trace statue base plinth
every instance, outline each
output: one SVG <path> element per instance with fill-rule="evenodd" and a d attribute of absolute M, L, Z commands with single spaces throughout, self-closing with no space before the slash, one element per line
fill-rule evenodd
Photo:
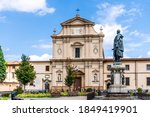
<path fill-rule="evenodd" d="M 108 91 L 110 93 L 127 93 L 127 91 L 126 86 L 122 85 L 111 85 Z"/>
<path fill-rule="evenodd" d="M 112 81 L 112 86 L 111 84 L 108 91 L 108 95 L 115 96 L 117 96 L 118 93 L 118 96 L 122 96 L 120 95 L 124 96 L 128 95 L 128 92 L 125 85 L 125 79 L 123 79 L 123 76 L 125 68 L 122 64 L 121 62 L 114 62 L 110 69 L 111 71 L 111 75 L 113 80 Z"/>

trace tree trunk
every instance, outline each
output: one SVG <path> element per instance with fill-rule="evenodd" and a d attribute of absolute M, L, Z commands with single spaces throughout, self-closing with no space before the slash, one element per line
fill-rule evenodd
<path fill-rule="evenodd" d="M 24 87 L 24 94 L 25 92 L 25 85 L 23 85 Z"/>
<path fill-rule="evenodd" d="M 71 91 L 71 85 L 69 88 L 69 91 Z"/>

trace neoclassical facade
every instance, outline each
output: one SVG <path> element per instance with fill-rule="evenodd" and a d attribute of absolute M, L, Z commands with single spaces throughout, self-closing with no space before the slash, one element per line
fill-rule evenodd
<path fill-rule="evenodd" d="M 64 79 L 66 76 L 66 65 L 67 65 L 69 61 L 76 69 L 76 75 L 75 82 L 73 87 L 74 89 L 83 88 L 93 87 L 101 89 L 103 89 L 103 57 L 104 59 L 103 52 L 103 41 L 104 35 L 102 32 L 98 33 L 94 30 L 93 25 L 94 27 L 94 23 L 90 21 L 80 17 L 78 14 L 77 16 L 62 23 L 61 22 L 62 29 L 60 33 L 52 35 L 53 43 L 53 58 L 50 60 L 51 64 L 51 68 L 53 88 L 64 87 L 65 87 L 64 83 Z"/>
<path fill-rule="evenodd" d="M 50 37 L 52 37 L 53 47 L 53 54 L 52 58 L 48 61 L 31 61 L 31 63 L 35 69 L 36 73 L 36 79 L 28 84 L 26 87 L 27 90 L 45 90 L 46 87 L 45 84 L 48 84 L 48 88 L 51 90 L 56 90 L 67 89 L 64 83 L 66 75 L 66 65 L 71 64 L 75 69 L 75 81 L 71 89 L 82 89 L 93 88 L 103 90 L 109 89 L 110 81 L 110 73 L 109 68 L 113 61 L 112 59 L 108 59 L 104 57 L 103 45 L 103 41 L 105 38 L 102 29 L 99 34 L 95 31 L 93 27 L 95 23 L 83 18 L 77 15 L 75 17 L 66 21 L 61 23 L 62 29 L 58 35 L 54 30 L 54 34 Z M 126 69 L 125 72 L 126 81 L 127 89 L 131 90 L 132 89 L 136 89 L 140 87 L 144 89 L 150 89 L 150 58 L 124 58 L 122 61 Z M 12 62 L 8 64 L 7 73 L 7 77 L 4 83 L 0 85 L 0 90 L 13 90 L 19 84 L 14 73 L 15 69 L 17 69 L 19 64 L 18 62 Z"/>

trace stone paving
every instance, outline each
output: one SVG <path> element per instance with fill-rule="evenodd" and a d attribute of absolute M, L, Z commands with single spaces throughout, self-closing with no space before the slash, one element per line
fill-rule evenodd
<path fill-rule="evenodd" d="M 123 98 L 124 97 L 119 97 L 115 98 L 117 97 L 112 98 L 108 98 L 104 96 L 94 96 L 96 97 L 92 100 L 142 100 L 140 99 L 139 98 L 135 96 Z"/>
<path fill-rule="evenodd" d="M 85 96 L 75 96 L 71 97 L 59 97 L 51 98 L 53 97 L 47 98 L 24 98 L 24 100 L 87 100 L 87 97 Z"/>

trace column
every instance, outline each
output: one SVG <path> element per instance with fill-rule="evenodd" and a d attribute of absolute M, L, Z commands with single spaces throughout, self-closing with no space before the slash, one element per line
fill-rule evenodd
<path fill-rule="evenodd" d="M 63 62 L 62 69 L 63 67 L 63 74 L 62 79 L 63 77 L 62 81 L 63 79 L 63 86 L 65 86 L 64 82 L 66 77 L 66 62 Z"/>
<path fill-rule="evenodd" d="M 87 45 L 87 38 L 85 36 L 85 44 L 84 49 L 85 47 L 84 52 L 84 57 L 87 58 L 87 54 L 88 50 Z"/>
<path fill-rule="evenodd" d="M 103 91 L 104 89 L 105 83 L 104 85 L 105 81 L 104 83 L 104 78 L 103 74 L 104 76 L 103 71 L 103 62 L 101 60 L 99 63 L 99 68 L 100 70 L 99 69 L 100 73 L 99 71 L 100 75 L 99 73 L 100 77 L 99 75 L 100 79 L 99 83 L 100 81 L 100 86 L 102 86 L 103 87 Z"/>
<path fill-rule="evenodd" d="M 90 85 L 89 82 L 89 69 L 88 62 L 85 62 L 84 69 L 85 67 L 85 73 L 84 78 L 85 76 L 84 80 L 85 78 L 85 87 Z"/>
<path fill-rule="evenodd" d="M 66 58 L 66 38 L 63 38 L 63 58 Z"/>

